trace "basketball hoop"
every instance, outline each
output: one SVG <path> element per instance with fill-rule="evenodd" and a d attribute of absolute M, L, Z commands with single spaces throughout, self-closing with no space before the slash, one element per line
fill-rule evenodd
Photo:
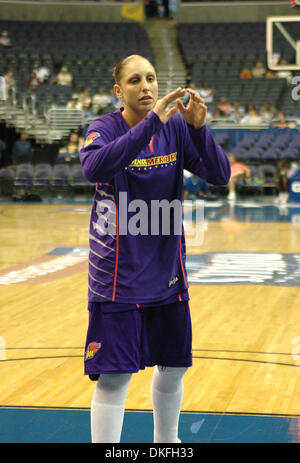
<path fill-rule="evenodd" d="M 284 26 L 287 24 L 295 23 L 300 25 L 300 16 L 289 16 L 267 17 L 266 20 L 266 41 L 267 63 L 269 69 L 273 71 L 287 70 L 292 71 L 300 71 L 300 43 L 299 28 L 297 27 L 295 36 Z M 274 30 L 277 29 L 288 44 L 293 52 L 295 57 L 293 63 L 285 64 L 280 64 L 280 55 L 274 46 Z M 289 0 L 295 3 L 295 5 L 300 6 L 300 0 Z"/>

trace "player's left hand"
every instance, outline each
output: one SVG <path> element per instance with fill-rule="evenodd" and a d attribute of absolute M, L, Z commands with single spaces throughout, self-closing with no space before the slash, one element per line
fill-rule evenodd
<path fill-rule="evenodd" d="M 186 89 L 190 96 L 188 105 L 185 107 L 180 99 L 176 100 L 177 107 L 182 116 L 187 123 L 194 126 L 195 129 L 199 129 L 205 125 L 207 112 L 207 107 L 204 102 L 203 98 L 201 98 L 197 92 L 191 89 Z"/>

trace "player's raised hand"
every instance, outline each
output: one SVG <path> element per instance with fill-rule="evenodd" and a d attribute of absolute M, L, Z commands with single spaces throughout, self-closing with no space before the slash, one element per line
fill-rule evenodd
<path fill-rule="evenodd" d="M 162 98 L 157 101 L 155 106 L 153 110 L 158 116 L 163 123 L 165 123 L 177 112 L 178 108 L 176 105 L 167 111 L 167 106 L 168 108 L 169 104 L 184 96 L 186 92 L 186 90 L 180 87 L 175 90 L 169 93 Z"/>
<path fill-rule="evenodd" d="M 176 100 L 177 107 L 185 121 L 189 124 L 194 126 L 195 129 L 198 129 L 204 126 L 206 121 L 207 107 L 204 101 L 197 92 L 191 89 L 186 89 L 190 96 L 188 105 L 185 107 L 180 99 Z"/>

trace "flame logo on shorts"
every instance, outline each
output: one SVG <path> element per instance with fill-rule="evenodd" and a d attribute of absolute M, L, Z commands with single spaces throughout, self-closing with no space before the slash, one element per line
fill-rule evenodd
<path fill-rule="evenodd" d="M 85 360 L 88 360 L 94 357 L 97 352 L 101 347 L 101 343 L 93 342 L 88 345 L 85 355 Z"/>

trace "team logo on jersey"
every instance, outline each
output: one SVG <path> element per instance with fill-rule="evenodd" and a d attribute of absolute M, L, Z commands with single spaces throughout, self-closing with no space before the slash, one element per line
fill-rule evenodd
<path fill-rule="evenodd" d="M 145 167 L 154 166 L 160 164 L 168 164 L 172 162 L 175 162 L 177 157 L 177 152 L 166 155 L 160 156 L 155 156 L 151 158 L 149 158 L 135 159 L 130 165 L 130 167 Z"/>
<path fill-rule="evenodd" d="M 84 146 L 85 147 L 89 145 L 91 143 L 97 138 L 101 135 L 97 132 L 91 132 L 88 136 L 85 141 Z"/>
<path fill-rule="evenodd" d="M 93 342 L 88 345 L 85 355 L 85 360 L 88 360 L 94 357 L 97 352 L 101 347 L 102 345 L 101 343 Z"/>
<path fill-rule="evenodd" d="M 168 286 L 169 288 L 176 283 L 179 279 L 177 275 L 175 275 L 170 281 L 169 279 Z"/>

